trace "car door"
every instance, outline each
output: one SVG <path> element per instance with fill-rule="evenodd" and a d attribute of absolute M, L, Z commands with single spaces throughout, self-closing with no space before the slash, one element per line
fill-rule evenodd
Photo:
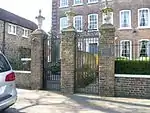
<path fill-rule="evenodd" d="M 15 83 L 14 84 L 15 76 L 14 72 L 13 72 L 11 67 L 8 61 L 4 55 L 0 53 L 0 101 L 2 101 L 3 97 L 6 97 L 11 95 L 12 88 L 14 87 Z"/>

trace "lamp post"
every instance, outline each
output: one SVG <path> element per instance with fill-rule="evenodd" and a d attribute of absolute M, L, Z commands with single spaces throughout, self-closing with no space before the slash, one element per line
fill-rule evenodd
<path fill-rule="evenodd" d="M 102 10 L 102 12 L 104 15 L 105 24 L 111 24 L 111 12 L 113 12 L 113 9 L 109 7 L 108 6 L 108 2 L 109 1 L 105 0 L 105 6 Z"/>
<path fill-rule="evenodd" d="M 71 10 L 73 9 L 71 7 L 70 10 L 66 12 L 65 13 L 68 18 L 68 28 L 73 28 L 73 17 L 77 14 Z"/>
<path fill-rule="evenodd" d="M 44 18 L 41 14 L 41 10 L 39 10 L 39 16 L 36 17 L 36 18 L 38 22 L 38 29 L 42 30 L 40 29 L 42 29 L 43 21 L 44 19 L 45 21 L 45 16 Z"/>

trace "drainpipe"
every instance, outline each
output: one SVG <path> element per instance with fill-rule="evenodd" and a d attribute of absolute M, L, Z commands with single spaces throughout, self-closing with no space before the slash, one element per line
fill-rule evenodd
<path fill-rule="evenodd" d="M 6 25 L 5 27 L 6 23 L 4 20 L 3 27 L 3 33 L 2 46 L 2 53 L 5 54 L 5 31 Z"/>

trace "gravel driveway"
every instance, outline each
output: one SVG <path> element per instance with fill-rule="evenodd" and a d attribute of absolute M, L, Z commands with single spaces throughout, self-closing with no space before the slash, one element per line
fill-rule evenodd
<path fill-rule="evenodd" d="M 138 99 L 120 98 L 107 98 L 95 96 L 76 95 L 70 96 L 67 97 L 57 93 L 45 91 L 26 90 L 18 89 L 18 99 L 15 105 L 13 106 L 5 112 L 2 113 L 150 113 L 150 100 L 142 99 Z"/>

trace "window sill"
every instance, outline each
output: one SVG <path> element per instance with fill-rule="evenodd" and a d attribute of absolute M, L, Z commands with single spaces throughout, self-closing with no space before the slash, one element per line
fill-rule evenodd
<path fill-rule="evenodd" d="M 97 1 L 95 2 L 88 2 L 87 5 L 95 4 L 99 2 Z"/>
<path fill-rule="evenodd" d="M 75 30 L 78 32 L 83 32 L 83 30 Z"/>
<path fill-rule="evenodd" d="M 150 26 L 146 27 L 137 27 L 137 29 L 150 29 Z"/>
<path fill-rule="evenodd" d="M 27 36 L 21 36 L 24 38 L 30 38 Z"/>
<path fill-rule="evenodd" d="M 62 8 L 68 8 L 70 6 L 60 6 L 59 8 L 61 9 Z"/>
<path fill-rule="evenodd" d="M 130 27 L 126 28 L 120 28 L 117 30 L 132 30 L 132 28 Z"/>
<path fill-rule="evenodd" d="M 98 32 L 98 28 L 97 30 L 88 30 L 88 32 Z"/>
<path fill-rule="evenodd" d="M 14 33 L 8 32 L 8 34 L 13 35 L 17 36 L 16 35 L 18 34 Z"/>
<path fill-rule="evenodd" d="M 82 3 L 78 4 L 75 4 L 71 5 L 75 7 L 76 6 L 82 6 L 84 4 Z"/>

